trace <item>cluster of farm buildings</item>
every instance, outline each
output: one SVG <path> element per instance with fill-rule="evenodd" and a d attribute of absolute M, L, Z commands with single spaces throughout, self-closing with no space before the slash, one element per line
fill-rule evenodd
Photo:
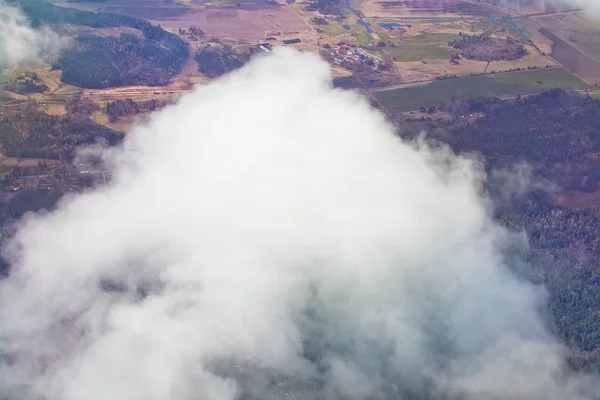
<path fill-rule="evenodd" d="M 370 67 L 376 71 L 382 62 L 380 58 L 368 53 L 364 50 L 358 47 L 355 47 L 346 43 L 340 43 L 330 54 L 331 57 L 334 64 L 351 69 L 355 66 L 361 64 Z"/>

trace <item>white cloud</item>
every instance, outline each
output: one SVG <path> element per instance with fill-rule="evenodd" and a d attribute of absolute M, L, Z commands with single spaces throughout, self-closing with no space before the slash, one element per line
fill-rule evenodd
<path fill-rule="evenodd" d="M 123 148 L 105 154 L 114 166 L 114 181 L 108 186 L 71 198 L 52 214 L 25 219 L 10 249 L 15 264 L 12 275 L 0 285 L 0 347 L 8 354 L 0 372 L 0 386 L 25 398 L 42 394 L 46 400 L 185 400 L 190 399 L 227 400 L 244 393 L 258 398 L 349 399 L 402 398 L 403 393 L 462 395 L 466 399 L 592 399 L 593 387 L 586 377 L 568 374 L 563 367 L 563 347 L 549 334 L 536 310 L 545 299 L 543 290 L 515 279 L 504 264 L 502 250 L 508 234 L 491 221 L 486 201 L 480 197 L 481 168 L 470 160 L 400 141 L 389 124 L 355 94 L 332 89 L 328 65 L 315 56 L 278 49 L 230 75 L 196 90 L 130 133 Z"/>
<path fill-rule="evenodd" d="M 592 16 L 596 17 L 600 17 L 600 0 L 545 0 L 546 4 L 552 3 L 553 4 L 557 4 L 561 6 L 580 7 L 591 13 Z"/>
<path fill-rule="evenodd" d="M 11 68 L 23 63 L 31 63 L 38 62 L 49 55 L 56 54 L 60 46 L 61 42 L 59 38 L 51 29 L 44 27 L 37 29 L 32 28 L 26 16 L 17 8 L 0 1 L 0 68 Z"/>

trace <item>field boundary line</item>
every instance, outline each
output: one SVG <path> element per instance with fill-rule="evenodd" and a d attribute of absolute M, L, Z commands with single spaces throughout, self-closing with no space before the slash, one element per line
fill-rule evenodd
<path fill-rule="evenodd" d="M 493 76 L 522 73 L 537 71 L 541 71 L 553 69 L 563 69 L 572 74 L 576 76 L 583 81 L 583 79 L 572 72 L 557 62 L 558 65 L 547 67 L 531 69 L 527 69 L 519 71 L 510 71 L 500 72 L 490 73 L 492 72 L 477 74 L 479 75 L 471 75 L 457 76 L 452 78 L 438 79 L 424 80 L 403 82 L 398 84 L 386 86 L 377 87 L 372 89 L 373 92 L 380 92 L 403 88 L 403 86 L 408 85 L 419 83 L 423 83 L 425 85 L 435 82 L 445 80 L 461 79 L 474 78 L 484 76 Z"/>

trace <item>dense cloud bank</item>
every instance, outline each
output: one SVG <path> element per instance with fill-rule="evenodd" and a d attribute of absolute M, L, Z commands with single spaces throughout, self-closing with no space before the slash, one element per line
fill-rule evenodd
<path fill-rule="evenodd" d="M 38 29 L 32 28 L 28 20 L 19 8 L 10 5 L 0 0 L 0 69 L 12 68 L 24 62 L 29 63 L 39 62 L 52 55 L 56 55 L 61 45 L 62 40 L 50 29 L 46 27 L 42 27 Z"/>
<path fill-rule="evenodd" d="M 6 252 L 14 263 L 12 275 L 0 284 L 0 347 L 5 353 L 0 371 L 0 388 L 21 399 L 76 400 L 164 400 L 256 398 L 349 399 L 549 399 L 593 399 L 597 389 L 588 377 L 570 374 L 564 366 L 564 348 L 548 332 L 537 311 L 545 302 L 544 289 L 517 280 L 506 263 L 505 250 L 512 237 L 490 219 L 488 202 L 481 194 L 483 175 L 476 162 L 419 144 L 403 143 L 382 116 L 355 94 L 332 89 L 329 67 L 315 56 L 278 48 L 270 55 L 258 58 L 240 70 L 193 92 L 132 131 L 123 147 L 103 154 L 115 170 L 111 185 L 68 199 L 52 214 L 27 218 Z"/>

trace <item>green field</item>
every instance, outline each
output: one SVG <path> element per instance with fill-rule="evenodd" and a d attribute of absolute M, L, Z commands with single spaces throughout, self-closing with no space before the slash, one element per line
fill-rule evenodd
<path fill-rule="evenodd" d="M 422 34 L 411 36 L 402 37 L 400 41 L 402 43 L 407 43 L 423 45 L 447 45 L 451 41 L 459 37 L 458 35 L 445 33 L 422 33 Z"/>
<path fill-rule="evenodd" d="M 358 17 L 354 14 L 350 14 L 340 21 L 328 21 L 328 24 L 319 27 L 328 35 L 331 36 L 338 36 L 346 34 L 354 36 L 359 45 L 367 45 L 373 42 L 373 37 L 366 31 L 365 27 L 358 24 Z M 344 26 L 349 26 L 349 30 L 345 29 Z"/>
<path fill-rule="evenodd" d="M 385 30 L 381 28 L 376 25 L 372 25 L 372 27 L 375 32 L 379 37 L 381 41 L 387 42 L 391 42 L 392 39 L 391 38 Z"/>
<path fill-rule="evenodd" d="M 396 47 L 387 47 L 382 51 L 387 55 L 392 57 L 394 61 L 403 62 L 411 62 L 432 59 L 447 59 L 453 51 L 448 47 L 442 47 L 438 45 L 423 45 L 401 44 Z"/>
<path fill-rule="evenodd" d="M 473 23 L 473 24 L 471 28 L 471 32 L 475 33 L 481 30 L 486 30 L 493 26 L 489 18 L 482 18 Z"/>
<path fill-rule="evenodd" d="M 418 35 L 405 37 L 399 40 L 389 40 L 394 45 L 383 48 L 383 52 L 394 59 L 394 61 L 407 62 L 419 61 L 429 59 L 447 59 L 451 53 L 457 51 L 447 46 L 448 42 L 455 39 L 458 35 L 441 33 L 426 33 Z"/>
<path fill-rule="evenodd" d="M 329 22 L 328 24 L 320 27 L 327 35 L 332 36 L 337 36 L 342 35 L 346 33 L 348 33 L 348 31 L 343 28 L 343 24 L 339 22 Z"/>
<path fill-rule="evenodd" d="M 522 95 L 534 93 L 540 90 L 561 87 L 577 89 L 584 89 L 589 87 L 580 79 L 561 68 L 526 71 L 505 74 L 468 77 L 435 81 L 425 85 L 375 92 L 374 95 L 390 113 L 395 114 L 433 105 L 440 105 L 449 100 L 454 94 L 458 100 L 479 97 L 501 97 Z"/>

